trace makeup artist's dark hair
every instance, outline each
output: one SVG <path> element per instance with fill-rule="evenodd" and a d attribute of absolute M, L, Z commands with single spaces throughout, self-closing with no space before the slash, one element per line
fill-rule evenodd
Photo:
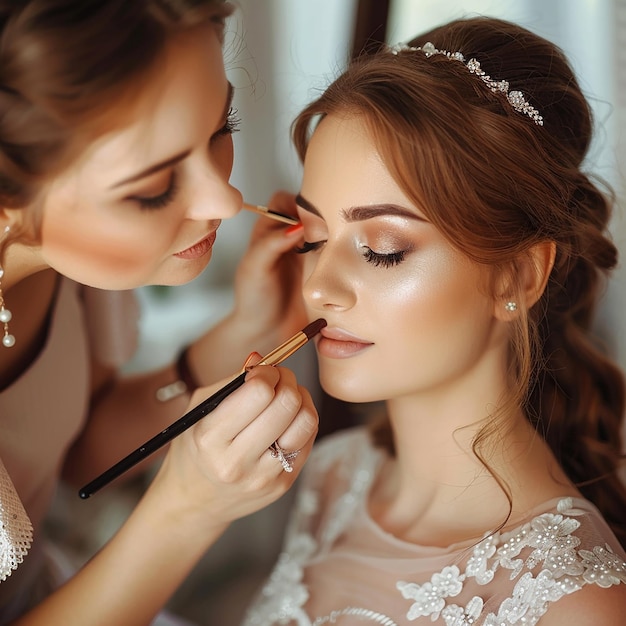
<path fill-rule="evenodd" d="M 222 37 L 224 19 L 230 12 L 230 6 L 222 0 L 0 0 L 0 206 L 7 208 L 24 208 L 34 201 L 43 185 L 81 152 L 93 137 L 116 124 L 151 72 L 156 70 L 168 40 L 176 32 L 212 21 Z"/>
<path fill-rule="evenodd" d="M 404 51 L 395 56 L 386 50 L 358 58 L 326 91 L 302 112 L 293 125 L 293 139 L 302 160 L 314 125 L 327 114 L 356 115 L 361 117 L 392 176 L 402 189 L 454 246 L 495 273 L 511 277 L 512 287 L 505 300 L 523 301 L 519 273 L 520 261 L 537 243 L 555 242 L 557 257 L 544 294 L 527 312 L 522 305 L 512 327 L 510 370 L 513 390 L 474 440 L 474 452 L 488 468 L 483 453 L 502 416 L 520 406 L 548 443 L 570 479 L 600 509 L 622 544 L 626 546 L 626 490 L 616 471 L 622 459 L 620 431 L 624 412 L 624 380 L 619 368 L 600 350 L 589 330 L 606 273 L 617 264 L 617 250 L 606 233 L 613 199 L 610 191 L 582 170 L 592 134 L 592 112 L 562 51 L 549 42 L 516 25 L 487 17 L 454 21 L 416 38 L 410 45 L 419 46 L 430 40 L 439 49 L 462 52 L 466 59 L 476 58 L 488 75 L 509 80 L 511 90 L 520 90 L 545 119 L 542 127 L 513 109 L 502 94 L 493 93 L 461 63 L 439 55 L 428 57 L 421 51 Z M 387 422 L 377 432 L 377 438 L 392 450 L 390 428 Z"/>

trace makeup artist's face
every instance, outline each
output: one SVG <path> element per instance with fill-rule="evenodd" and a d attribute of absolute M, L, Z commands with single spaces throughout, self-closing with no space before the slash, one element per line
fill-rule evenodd
<path fill-rule="evenodd" d="M 235 121 L 230 110 L 231 89 L 225 75 L 220 42 L 212 27 L 202 27 L 173 41 L 155 76 L 149 82 L 137 101 L 137 114 L 131 123 L 101 137 L 66 171 L 54 181 L 44 199 L 41 256 L 44 264 L 84 284 L 106 289 L 125 289 L 147 284 L 180 284 L 195 278 L 207 265 L 220 220 L 235 215 L 242 206 L 241 194 L 228 183 L 233 161 L 232 132 Z"/>
<path fill-rule="evenodd" d="M 317 341 L 321 384 L 334 397 L 356 402 L 376 401 L 422 394 L 448 393 L 453 389 L 471 388 L 483 371 L 492 371 L 490 360 L 503 358 L 502 341 L 495 329 L 494 303 L 485 293 L 485 272 L 452 247 L 394 182 L 369 138 L 365 126 L 356 118 L 327 116 L 317 129 L 307 150 L 298 212 L 304 226 L 304 249 L 313 248 L 305 254 L 304 295 L 310 318 L 324 317 L 328 324 Z"/>

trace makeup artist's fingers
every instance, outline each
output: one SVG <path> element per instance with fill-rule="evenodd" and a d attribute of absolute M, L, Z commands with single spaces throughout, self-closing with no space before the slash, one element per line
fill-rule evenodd
<path fill-rule="evenodd" d="M 263 394 L 267 401 L 265 408 L 234 437 L 230 448 L 238 454 L 256 454 L 258 458 L 264 458 L 266 449 L 279 439 L 286 448 L 293 451 L 304 448 L 316 435 L 318 428 L 318 416 L 308 391 L 298 384 L 295 375 L 290 370 L 283 368 L 273 368 L 280 373 L 279 380 L 272 390 L 264 382 L 264 368 L 260 367 L 251 371 L 245 386 L 249 384 L 259 386 L 258 392 Z"/>
<path fill-rule="evenodd" d="M 293 250 L 294 246 L 298 244 L 302 236 L 302 225 L 289 226 L 272 224 L 266 224 L 267 220 L 260 218 L 260 223 L 255 226 L 248 251 L 242 259 L 240 266 L 246 271 L 251 271 L 255 273 L 260 273 L 260 268 L 267 272 L 273 270 L 283 255 Z"/>
<path fill-rule="evenodd" d="M 266 329 L 264 335 L 269 345 L 279 342 L 306 325 L 306 318 L 301 291 L 301 274 L 302 258 L 293 252 L 294 247 L 300 243 L 302 238 L 302 227 L 287 227 L 260 216 L 254 229 L 249 246 L 238 266 L 235 278 L 235 317 L 242 320 L 242 325 Z M 264 351 L 265 345 L 254 344 L 257 350 Z"/>
<path fill-rule="evenodd" d="M 199 435 L 212 438 L 218 447 L 235 445 L 258 456 L 296 421 L 296 425 L 291 429 L 292 434 L 297 428 L 306 435 L 298 444 L 306 442 L 309 434 L 317 431 L 318 421 L 317 413 L 308 392 L 297 384 L 296 376 L 288 369 L 279 367 L 262 366 L 253 368 L 247 375 L 246 382 L 229 396 L 208 416 L 196 426 Z M 194 394 L 191 403 L 199 403 L 203 398 L 205 391 L 202 395 Z"/>
<path fill-rule="evenodd" d="M 282 484 L 286 483 L 285 490 L 289 487 L 303 468 L 313 448 L 315 440 L 314 434 L 302 445 L 296 448 L 281 448 L 291 468 L 291 471 L 286 471 L 283 465 L 283 460 L 270 448 L 264 451 L 258 462 L 259 471 L 274 477 L 274 480 Z"/>
<path fill-rule="evenodd" d="M 293 483 L 309 455 L 317 430 L 317 414 L 308 392 L 296 383 L 295 375 L 286 368 L 259 366 L 248 373 L 249 380 L 229 396 L 212 412 L 171 442 L 167 456 L 159 471 L 158 483 L 170 501 L 174 494 L 181 507 L 198 511 L 212 524 L 223 524 L 260 509 L 279 498 Z M 280 460 L 272 457 L 268 448 L 278 437 L 289 451 L 297 449 L 302 450 L 292 461 L 293 471 L 286 473 Z M 216 389 L 209 388 L 196 392 L 192 399 L 195 404 Z"/>
<path fill-rule="evenodd" d="M 235 444 L 250 450 L 256 449 L 259 454 L 289 428 L 297 417 L 299 428 L 309 434 L 317 429 L 317 414 L 307 391 L 300 387 L 293 372 L 287 368 L 262 366 L 253 368 L 248 374 L 241 391 L 245 391 L 232 398 L 232 411 L 237 417 L 224 423 L 223 435 Z M 307 438 L 298 443 L 304 443 Z"/>
<path fill-rule="evenodd" d="M 262 451 L 263 447 L 268 447 L 275 441 L 280 440 L 280 446 L 292 450 L 301 449 L 311 438 L 316 436 L 319 424 L 318 415 L 308 390 L 298 384 L 295 375 L 289 370 L 285 368 L 278 368 L 281 372 L 281 376 L 274 390 L 274 396 L 266 409 L 237 436 L 236 443 L 248 447 L 254 445 Z M 257 373 L 254 369 L 252 373 Z"/>

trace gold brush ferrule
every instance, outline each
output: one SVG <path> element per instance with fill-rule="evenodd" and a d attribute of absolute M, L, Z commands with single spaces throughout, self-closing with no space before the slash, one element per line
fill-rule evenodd
<path fill-rule="evenodd" d="M 305 344 L 307 343 L 308 339 L 307 334 L 300 332 L 294 336 L 265 356 L 257 365 L 278 365 L 294 353 Z"/>

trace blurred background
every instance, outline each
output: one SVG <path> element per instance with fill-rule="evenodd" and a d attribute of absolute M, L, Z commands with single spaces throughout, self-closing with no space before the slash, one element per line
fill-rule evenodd
<path fill-rule="evenodd" d="M 315 0 L 237 0 L 235 14 L 230 18 L 225 53 L 229 77 L 236 89 L 234 104 L 242 120 L 241 131 L 235 135 L 235 163 L 232 179 L 249 203 L 265 204 L 276 189 L 298 190 L 301 169 L 289 138 L 289 127 L 296 114 L 344 68 L 350 57 L 383 42 L 398 43 L 453 18 L 486 15 L 512 20 L 557 43 L 569 57 L 596 114 L 596 141 L 589 155 L 588 167 L 613 185 L 620 199 L 624 199 L 624 169 L 626 165 L 626 0 Z M 238 625 L 247 604 L 271 568 L 279 550 L 283 530 L 293 491 L 265 510 L 236 523 L 202 561 L 172 601 L 171 608 L 198 625 Z M 238 260 L 246 246 L 255 215 L 244 213 L 222 224 L 210 267 L 194 282 L 178 288 L 145 288 L 139 292 L 143 313 L 140 348 L 127 370 L 131 372 L 155 368 L 169 361 L 180 348 L 226 314 L 233 300 L 230 286 Z M 78 563 L 110 537 L 128 513 L 145 483 L 140 479 L 133 484 L 103 491 L 86 503 L 78 500 L 74 492 L 59 492 L 60 512 L 51 520 L 50 531 Z M 626 367 L 626 271 L 622 265 L 608 286 L 597 323 L 608 350 Z M 313 352 L 307 347 L 289 361 L 301 381 L 310 387 L 321 411 L 321 435 L 357 422 L 361 417 L 323 395 L 316 383 Z M 621 201 L 612 223 L 612 232 L 622 255 L 626 255 L 626 219 Z M 83 518 L 83 532 L 78 536 L 65 534 L 67 514 Z"/>

